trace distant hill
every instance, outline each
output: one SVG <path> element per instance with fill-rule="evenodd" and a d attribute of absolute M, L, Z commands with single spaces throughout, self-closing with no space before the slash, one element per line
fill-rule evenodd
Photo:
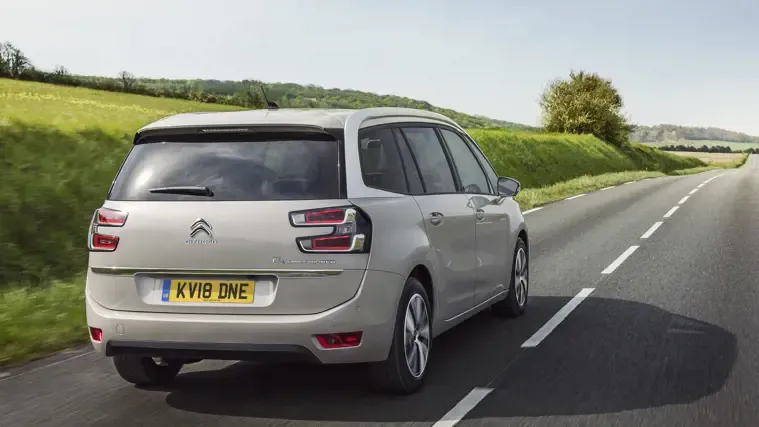
<path fill-rule="evenodd" d="M 517 130 L 536 130 L 537 128 L 523 124 L 489 118 L 484 116 L 472 115 L 450 109 L 434 106 L 428 102 L 400 96 L 378 94 L 349 89 L 327 88 L 314 85 L 303 85 L 292 83 L 264 83 L 269 101 L 276 102 L 281 108 L 347 108 L 356 109 L 372 107 L 406 107 L 433 111 L 447 116 L 466 128 L 505 128 Z M 259 81 L 202 80 L 155 79 L 135 78 L 135 85 L 149 90 L 167 90 L 173 93 L 181 92 L 197 94 L 202 93 L 205 97 L 212 96 L 232 99 L 246 96 L 251 91 L 259 91 Z M 88 76 L 75 76 L 79 79 L 92 81 L 110 78 Z M 113 84 L 120 84 L 120 79 L 112 78 Z M 236 104 L 244 104 L 244 102 L 236 102 Z"/>
<path fill-rule="evenodd" d="M 651 126 L 638 126 L 631 136 L 631 141 L 647 143 L 688 140 L 693 141 L 721 141 L 739 143 L 759 143 L 759 136 L 754 136 L 743 133 L 712 127 L 691 127 L 666 124 Z"/>

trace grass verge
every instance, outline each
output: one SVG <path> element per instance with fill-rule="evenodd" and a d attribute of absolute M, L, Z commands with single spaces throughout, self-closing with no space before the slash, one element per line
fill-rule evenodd
<path fill-rule="evenodd" d="M 541 188 L 527 188 L 521 191 L 518 195 L 516 199 L 523 211 L 529 209 L 576 195 L 601 189 L 606 187 L 618 185 L 626 182 L 635 181 L 647 178 L 653 178 L 665 176 L 663 172 L 641 171 L 626 171 L 592 176 L 586 175 L 566 181 L 557 183 Z"/>
<path fill-rule="evenodd" d="M 0 366 L 33 360 L 87 341 L 86 322 L 84 310 L 84 277 L 79 277 L 69 282 L 55 281 L 42 288 L 17 288 L 0 291 Z"/>

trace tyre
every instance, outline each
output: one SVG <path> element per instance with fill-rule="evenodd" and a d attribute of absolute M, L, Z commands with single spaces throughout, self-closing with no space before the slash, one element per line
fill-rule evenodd
<path fill-rule="evenodd" d="M 114 356 L 113 361 L 119 375 L 126 381 L 136 385 L 164 385 L 170 383 L 177 375 L 184 365 L 181 362 L 164 360 L 158 363 L 152 358 L 139 356 Z"/>
<path fill-rule="evenodd" d="M 510 317 L 517 317 L 523 315 L 528 301 L 529 283 L 529 259 L 527 247 L 522 238 L 518 238 L 514 253 L 511 272 L 510 284 L 506 298 L 494 304 L 492 308 L 495 313 L 501 316 Z"/>
<path fill-rule="evenodd" d="M 429 298 L 424 288 L 418 279 L 409 276 L 404 286 L 396 316 L 393 339 L 387 360 L 374 364 L 370 368 L 370 375 L 374 388 L 380 391 L 399 394 L 410 394 L 419 389 L 422 385 L 428 369 L 432 346 L 432 314 Z"/>

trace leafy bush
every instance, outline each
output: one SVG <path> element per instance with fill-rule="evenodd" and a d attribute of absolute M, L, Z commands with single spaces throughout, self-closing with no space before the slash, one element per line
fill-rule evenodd
<path fill-rule="evenodd" d="M 557 79 L 550 84 L 541 97 L 540 104 L 543 111 L 543 124 L 546 131 L 551 132 L 563 132 L 577 134 L 591 134 L 607 142 L 617 146 L 626 145 L 633 128 L 621 113 L 623 101 L 621 96 L 610 80 L 602 78 L 597 73 L 576 72 L 572 71 L 568 80 Z"/>

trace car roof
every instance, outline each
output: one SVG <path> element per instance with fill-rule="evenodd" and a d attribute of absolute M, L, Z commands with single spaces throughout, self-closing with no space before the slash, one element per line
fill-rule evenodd
<path fill-rule="evenodd" d="M 189 127 L 244 126 L 267 125 L 299 125 L 316 126 L 324 129 L 335 128 L 344 128 L 349 117 L 360 112 L 364 115 L 375 117 L 411 116 L 437 120 L 452 123 L 452 120 L 440 114 L 425 110 L 389 107 L 380 107 L 357 110 L 353 109 L 292 109 L 288 108 L 276 109 L 261 109 L 226 112 L 203 112 L 183 113 L 169 116 L 149 124 L 140 129 L 138 133 L 149 130 Z"/>

